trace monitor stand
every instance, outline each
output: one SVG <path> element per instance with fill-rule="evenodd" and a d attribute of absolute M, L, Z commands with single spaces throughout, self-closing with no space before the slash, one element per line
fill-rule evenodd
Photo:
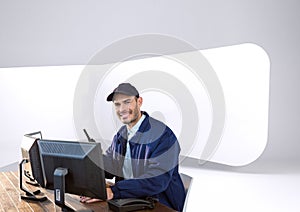
<path fill-rule="evenodd" d="M 76 211 L 65 204 L 65 177 L 68 173 L 68 172 L 67 168 L 63 168 L 59 167 L 60 168 L 56 168 L 54 172 L 54 194 L 55 204 L 60 207 L 62 211 L 67 212 L 71 212 Z M 85 210 L 77 210 L 82 212 L 84 211 L 88 212 L 92 212 L 94 210 L 90 210 L 89 209 Z"/>
<path fill-rule="evenodd" d="M 41 193 L 41 191 L 39 190 L 33 191 L 29 191 L 23 187 L 23 173 L 25 173 L 25 176 L 28 177 L 27 173 L 24 169 L 23 165 L 29 162 L 29 160 L 28 159 L 24 159 L 20 162 L 19 167 L 19 181 L 20 191 L 21 189 L 24 193 L 25 191 L 25 195 L 21 195 L 21 199 L 26 200 L 42 202 L 47 200 L 47 197 L 37 197 L 36 195 Z M 30 180 L 34 180 L 33 178 Z"/>

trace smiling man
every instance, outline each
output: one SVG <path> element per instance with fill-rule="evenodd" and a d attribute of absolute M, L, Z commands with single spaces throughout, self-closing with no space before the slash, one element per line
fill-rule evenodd
<path fill-rule="evenodd" d="M 175 135 L 170 128 L 163 123 L 149 116 L 145 111 L 141 111 L 143 100 L 136 88 L 128 83 L 122 83 L 107 97 L 107 101 L 112 101 L 117 115 L 120 120 L 125 126 L 122 126 L 114 137 L 111 145 L 107 150 L 104 156 L 104 164 L 107 178 L 111 178 L 116 177 L 115 184 L 107 189 L 108 199 L 129 198 L 141 198 L 152 197 L 158 199 L 158 201 L 178 211 L 182 211 L 185 198 L 185 193 L 183 184 L 178 171 L 178 160 L 180 149 L 179 144 Z"/>

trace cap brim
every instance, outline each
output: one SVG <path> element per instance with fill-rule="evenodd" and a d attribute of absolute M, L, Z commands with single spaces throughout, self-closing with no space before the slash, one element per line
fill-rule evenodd
<path fill-rule="evenodd" d="M 115 93 L 113 91 L 107 98 L 106 100 L 108 101 L 112 101 L 113 99 L 113 97 Z"/>

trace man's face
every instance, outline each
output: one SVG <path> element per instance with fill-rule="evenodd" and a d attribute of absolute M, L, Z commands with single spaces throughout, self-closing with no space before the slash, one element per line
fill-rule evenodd
<path fill-rule="evenodd" d="M 130 127 L 134 126 L 138 121 L 141 116 L 140 108 L 142 104 L 142 99 L 141 97 L 137 98 L 133 96 L 129 96 L 122 94 L 118 94 L 118 93 L 114 95 L 113 101 L 115 108 L 116 113 L 122 123 L 127 125 Z"/>

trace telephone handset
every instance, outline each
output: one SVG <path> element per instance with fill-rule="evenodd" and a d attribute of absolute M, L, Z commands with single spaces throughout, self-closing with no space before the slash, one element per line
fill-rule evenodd
<path fill-rule="evenodd" d="M 154 207 L 154 201 L 152 200 L 143 199 L 135 198 L 128 198 L 126 199 L 117 199 L 109 200 L 108 203 L 110 209 L 116 212 L 123 212 L 139 210 L 148 209 L 153 209 Z"/>

